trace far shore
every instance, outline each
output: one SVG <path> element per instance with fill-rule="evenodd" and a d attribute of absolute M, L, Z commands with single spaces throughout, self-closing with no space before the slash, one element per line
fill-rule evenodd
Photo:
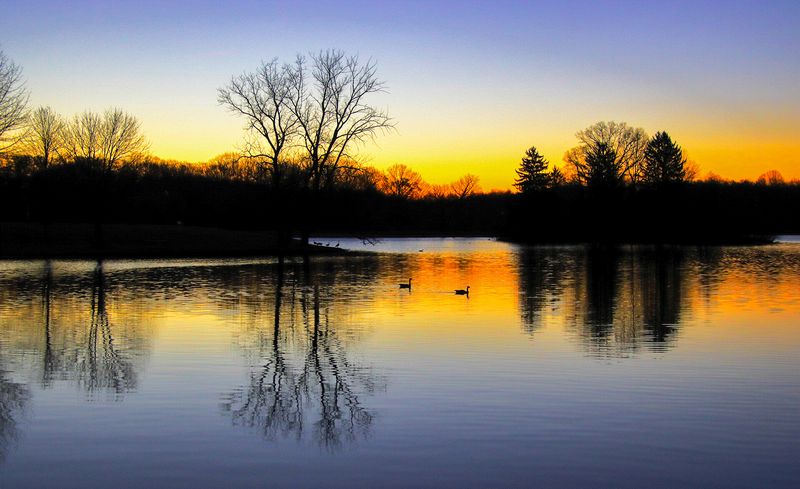
<path fill-rule="evenodd" d="M 323 246 L 311 244 L 306 247 L 296 238 L 287 245 L 280 246 L 275 232 L 238 230 L 179 225 L 107 224 L 102 226 L 102 243 L 99 247 L 94 224 L 82 223 L 0 223 L 0 259 L 99 259 L 122 258 L 141 259 L 164 258 L 199 258 L 350 255 L 369 253 L 342 249 L 328 242 Z M 532 245 L 587 244 L 580 240 L 534 240 L 511 237 L 464 233 L 379 233 L 315 233 L 316 239 L 350 237 L 358 239 L 425 238 L 470 238 L 487 237 L 512 243 Z M 681 240 L 671 243 L 656 243 L 634 240 L 602 243 L 609 246 L 630 244 L 677 245 L 760 245 L 774 243 L 773 236 L 730 236 L 713 239 Z"/>
<path fill-rule="evenodd" d="M 0 223 L 0 259 L 54 259 L 59 258 L 90 259 L 113 258 L 203 258 L 323 255 L 342 255 L 351 253 L 338 248 L 323 246 L 303 246 L 299 240 L 293 240 L 286 246 L 280 246 L 274 232 L 248 231 L 176 225 L 107 224 L 102 226 L 102 244 L 98 247 L 94 224 L 78 223 L 70 224 Z"/>

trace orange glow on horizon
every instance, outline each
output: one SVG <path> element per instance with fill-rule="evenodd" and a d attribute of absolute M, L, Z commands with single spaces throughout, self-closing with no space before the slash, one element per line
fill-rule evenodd
<path fill-rule="evenodd" d="M 571 135 L 555 138 L 553 143 L 542 138 L 488 141 L 482 149 L 474 143 L 465 144 L 450 140 L 439 141 L 428 139 L 409 145 L 406 138 L 396 135 L 378 139 L 376 144 L 362 148 L 357 153 L 358 159 L 365 164 L 383 170 L 396 163 L 404 164 L 421 174 L 425 181 L 432 184 L 448 184 L 469 173 L 479 176 L 482 190 L 513 190 L 515 171 L 525 150 L 532 145 L 536 145 L 553 166 L 565 166 L 562 160 L 564 152 L 576 144 Z M 794 138 L 766 140 L 756 137 L 729 137 L 689 135 L 676 140 L 686 151 L 688 159 L 698 164 L 700 180 L 711 172 L 731 180 L 756 180 L 762 173 L 777 169 L 787 181 L 800 179 L 800 163 L 796 160 L 800 151 L 800 142 Z M 157 135 L 149 131 L 152 155 L 167 160 L 205 162 L 220 154 L 236 150 L 241 144 L 241 131 L 236 128 L 228 132 L 212 134 L 199 131 L 202 136 L 195 144 L 167 138 L 181 135 L 169 132 Z"/>

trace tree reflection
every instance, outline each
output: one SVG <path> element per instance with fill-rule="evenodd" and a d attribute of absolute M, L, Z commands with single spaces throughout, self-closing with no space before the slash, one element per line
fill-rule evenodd
<path fill-rule="evenodd" d="M 519 257 L 520 312 L 524 331 L 532 334 L 548 315 L 565 320 L 568 326 L 577 332 L 585 345 L 592 353 L 616 355 L 635 350 L 644 344 L 649 344 L 651 349 L 663 349 L 669 345 L 681 321 L 686 295 L 685 250 L 679 247 L 652 247 L 638 246 L 626 248 L 589 246 L 576 248 L 558 249 L 533 247 L 521 250 Z"/>
<path fill-rule="evenodd" d="M 8 445 L 12 443 L 16 440 L 18 435 L 17 422 L 18 417 L 24 410 L 30 398 L 30 394 L 27 386 L 10 380 L 0 364 L 0 462 L 4 461 L 8 449 Z M 0 351 L 0 361 L 2 358 L 2 351 Z"/>
<path fill-rule="evenodd" d="M 585 257 L 586 263 L 586 294 L 585 301 L 588 313 L 586 320 L 591 338 L 602 339 L 608 337 L 614 326 L 615 303 L 617 298 L 619 263 L 619 251 L 614 247 L 597 247 L 593 246 L 588 249 Z"/>
<path fill-rule="evenodd" d="M 54 374 L 57 370 L 56 364 L 58 357 L 54 354 L 52 342 L 51 319 L 51 296 L 53 284 L 53 278 L 52 261 L 46 260 L 44 267 L 44 277 L 42 281 L 42 311 L 44 327 L 44 341 L 42 385 L 48 388 L 52 383 Z"/>
<path fill-rule="evenodd" d="M 309 436 L 326 449 L 337 449 L 347 442 L 353 442 L 368 435 L 375 416 L 362 405 L 360 395 L 373 393 L 379 382 L 369 369 L 351 359 L 339 330 L 331 324 L 336 315 L 331 309 L 337 305 L 325 291 L 333 290 L 335 274 L 322 273 L 317 282 L 311 283 L 312 274 L 306 261 L 301 273 L 294 273 L 293 277 L 302 276 L 302 284 L 295 278 L 292 287 L 288 314 L 282 314 L 285 276 L 284 266 L 282 262 L 277 266 L 271 338 L 259 350 L 260 366 L 251 372 L 248 384 L 227 396 L 222 405 L 223 411 L 232 417 L 234 423 L 259 429 L 268 440 L 284 436 L 302 440 L 309 424 Z"/>
<path fill-rule="evenodd" d="M 541 323 L 542 315 L 550 304 L 554 309 L 564 290 L 567 274 L 574 264 L 570 265 L 564 261 L 572 262 L 571 255 L 558 249 L 542 247 L 527 247 L 520 250 L 518 265 L 520 296 L 520 313 L 522 320 L 522 327 L 525 332 L 532 334 L 536 331 Z"/>
<path fill-rule="evenodd" d="M 683 251 L 679 248 L 658 248 L 654 251 L 643 253 L 641 262 L 641 290 L 643 317 L 644 326 L 653 342 L 660 343 L 666 342 L 674 332 L 680 321 L 683 299 L 685 292 L 683 266 L 684 258 Z"/>
<path fill-rule="evenodd" d="M 85 329 L 69 327 L 82 321 L 74 317 L 73 310 L 64 310 L 65 318 L 53 318 L 53 274 L 52 265 L 48 260 L 45 264 L 42 285 L 42 303 L 43 341 L 41 382 L 43 387 L 50 387 L 56 379 L 72 379 L 90 394 L 102 391 L 110 392 L 117 397 L 135 389 L 137 384 L 136 368 L 121 346 L 108 312 L 106 280 L 102 261 L 97 262 L 92 272 L 90 285 L 83 282 L 67 283 L 65 295 L 76 291 L 84 298 L 86 284 L 90 290 L 89 322 Z M 61 327 L 55 326 L 53 321 L 58 321 Z"/>
<path fill-rule="evenodd" d="M 85 348 L 77 351 L 77 355 L 75 364 L 78 375 L 78 382 L 89 392 L 94 392 L 98 390 L 110 390 L 118 395 L 136 389 L 136 372 L 131 363 L 121 354 L 116 345 L 108 313 L 106 301 L 106 287 L 102 261 L 98 261 L 93 274 L 93 283 L 91 299 L 91 321 L 85 339 Z"/>

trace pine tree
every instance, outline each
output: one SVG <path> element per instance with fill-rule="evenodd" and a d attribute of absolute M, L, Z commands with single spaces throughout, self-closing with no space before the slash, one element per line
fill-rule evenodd
<path fill-rule="evenodd" d="M 584 156 L 585 160 L 585 171 L 583 179 L 589 187 L 597 188 L 604 187 L 616 187 L 622 183 L 624 175 L 616 153 L 608 144 L 601 142 L 586 148 Z"/>
<path fill-rule="evenodd" d="M 549 175 L 549 182 L 552 187 L 556 187 L 565 185 L 567 183 L 567 179 L 563 172 L 557 167 L 553 167 Z"/>
<path fill-rule="evenodd" d="M 686 176 L 686 170 L 685 168 L 686 160 L 680 147 L 674 143 L 666 132 L 657 132 L 648 143 L 645 151 L 644 178 L 645 182 L 652 184 L 660 184 L 685 181 Z"/>
<path fill-rule="evenodd" d="M 540 155 L 535 147 L 530 147 L 526 152 L 521 161 L 520 167 L 516 170 L 517 178 L 514 184 L 521 192 L 526 193 L 532 191 L 542 190 L 548 186 L 550 182 L 550 175 L 548 171 L 548 161 L 541 155 Z"/>

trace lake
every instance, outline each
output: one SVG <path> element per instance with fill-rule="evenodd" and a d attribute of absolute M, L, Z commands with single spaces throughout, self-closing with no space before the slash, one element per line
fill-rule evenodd
<path fill-rule="evenodd" d="M 352 239 L 315 238 L 332 246 L 373 251 L 370 255 L 300 259 L 125 261 L 0 261 L 0 488 L 174 487 L 179 488 L 323 487 L 800 488 L 800 242 L 757 247 L 593 248 L 582 246 L 524 247 L 487 239 L 386 239 L 371 246 Z M 411 290 L 397 287 L 413 277 Z M 453 293 L 470 285 L 469 296 Z"/>

